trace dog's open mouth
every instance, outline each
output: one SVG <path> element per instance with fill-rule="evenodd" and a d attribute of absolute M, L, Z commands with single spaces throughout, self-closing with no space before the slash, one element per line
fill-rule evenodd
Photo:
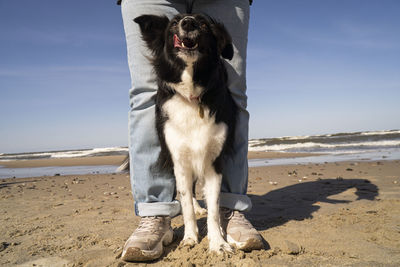
<path fill-rule="evenodd" d="M 186 50 L 193 50 L 197 48 L 198 46 L 198 45 L 195 41 L 188 38 L 182 38 L 182 40 L 176 35 L 178 34 L 174 34 L 174 47 Z"/>

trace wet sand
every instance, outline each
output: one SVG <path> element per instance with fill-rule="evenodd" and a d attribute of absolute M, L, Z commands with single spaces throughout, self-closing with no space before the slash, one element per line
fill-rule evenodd
<path fill-rule="evenodd" d="M 250 169 L 248 193 L 253 202 L 253 210 L 246 215 L 264 237 L 266 249 L 247 253 L 238 251 L 232 255 L 218 255 L 208 253 L 205 223 L 205 217 L 197 218 L 202 241 L 192 249 L 178 247 L 184 233 L 181 215 L 173 219 L 175 241 L 167 248 L 162 258 L 147 265 L 154 266 L 350 266 L 400 266 L 400 161 L 381 161 L 376 162 L 347 162 L 318 164 L 258 167 Z M 123 244 L 138 224 L 138 219 L 134 214 L 128 174 L 98 174 L 93 175 L 83 175 L 5 179 L 0 180 L 0 266 L 96 266 L 144 266 L 144 263 L 125 263 L 119 259 Z"/>
<path fill-rule="evenodd" d="M 59 166 L 68 166 L 107 165 L 117 165 L 121 164 L 124 160 L 126 156 L 122 155 L 117 156 L 102 156 L 92 157 L 70 158 L 61 158 L 43 159 L 29 160 L 7 161 L 0 161 L 0 166 L 8 168 L 25 168 L 36 167 Z M 282 158 L 303 157 L 319 155 L 320 154 L 302 153 L 292 153 L 270 152 L 256 152 L 250 151 L 248 155 L 249 159 L 263 158 L 267 159 L 272 158 Z"/>

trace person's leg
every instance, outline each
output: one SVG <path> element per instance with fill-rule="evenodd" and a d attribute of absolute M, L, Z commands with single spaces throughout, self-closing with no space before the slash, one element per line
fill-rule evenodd
<path fill-rule="evenodd" d="M 126 38 L 128 61 L 131 76 L 132 86 L 130 90 L 129 133 L 130 173 L 132 190 L 135 201 L 135 211 L 138 216 L 154 216 L 161 215 L 173 217 L 180 212 L 180 207 L 179 202 L 174 201 L 175 181 L 173 176 L 167 173 L 157 173 L 151 170 L 151 165 L 155 163 L 159 154 L 160 148 L 155 127 L 155 105 L 154 100 L 157 89 L 156 79 L 149 61 L 151 54 L 142 39 L 138 24 L 133 21 L 134 18 L 144 14 L 164 15 L 171 17 L 184 10 L 184 4 L 176 3 L 174 1 L 158 0 L 153 1 L 143 0 L 123 0 L 121 6 L 122 15 Z"/>
<path fill-rule="evenodd" d="M 184 5 L 173 1 L 159 0 L 122 0 L 121 8 L 126 38 L 129 68 L 131 74 L 132 86 L 130 90 L 129 137 L 130 172 L 132 191 L 135 201 L 135 211 L 137 215 L 141 216 L 141 220 L 137 228 L 125 243 L 121 257 L 125 261 L 147 261 L 159 258 L 163 252 L 163 246 L 173 242 L 173 233 L 170 222 L 172 217 L 180 213 L 180 205 L 178 201 L 174 201 L 175 189 L 175 180 L 173 176 L 167 173 L 154 173 L 150 168 L 157 160 L 160 148 L 155 127 L 155 104 L 154 100 L 157 89 L 156 79 L 149 60 L 152 55 L 142 40 L 139 26 L 132 20 L 143 14 L 165 15 L 171 17 L 178 13 L 183 11 Z"/>
<path fill-rule="evenodd" d="M 197 0 L 194 4 L 193 9 L 193 13 L 202 12 L 207 14 L 218 21 L 223 23 L 231 35 L 234 48 L 234 56 L 231 61 L 227 60 L 226 64 L 228 75 L 229 88 L 235 101 L 239 108 L 238 119 L 235 133 L 234 156 L 223 164 L 223 179 L 221 187 L 220 206 L 235 210 L 244 211 L 250 210 L 252 206 L 251 201 L 247 196 L 248 170 L 247 151 L 248 153 L 248 132 L 249 114 L 246 109 L 247 105 L 246 86 L 246 60 L 247 42 L 249 18 L 249 0 L 231 0 L 227 1 L 209 0 Z"/>

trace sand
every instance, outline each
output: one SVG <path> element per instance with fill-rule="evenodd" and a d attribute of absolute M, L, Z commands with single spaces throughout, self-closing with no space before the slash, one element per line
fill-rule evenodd
<path fill-rule="evenodd" d="M 176 237 L 161 259 L 146 265 L 155 266 L 400 266 L 400 161 L 382 161 L 377 162 L 346 162 L 322 164 L 259 167 L 250 169 L 248 193 L 253 202 L 253 210 L 245 215 L 260 232 L 265 240 L 266 249 L 247 253 L 237 251 L 233 254 L 219 256 L 208 253 L 205 223 L 205 217 L 199 217 L 198 222 L 201 233 L 201 243 L 192 249 L 178 246 L 183 234 L 182 216 L 175 217 L 172 222 Z M 0 180 L 0 266 L 145 266 L 145 263 L 125 263 L 120 258 L 123 244 L 138 224 L 138 219 L 133 212 L 133 204 L 128 174 L 84 175 L 6 179 Z"/>

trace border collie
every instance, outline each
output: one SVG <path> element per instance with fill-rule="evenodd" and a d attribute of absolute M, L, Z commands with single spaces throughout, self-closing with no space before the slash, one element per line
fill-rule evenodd
<path fill-rule="evenodd" d="M 152 62 L 158 81 L 158 89 L 156 97 L 156 126 L 161 147 L 161 151 L 158 162 L 157 167 L 170 170 L 175 176 L 177 189 L 180 197 L 185 228 L 184 237 L 181 244 L 191 247 L 198 243 L 198 230 L 196 222 L 195 212 L 198 205 L 193 196 L 193 184 L 196 179 L 200 179 L 204 184 L 203 188 L 208 211 L 207 225 L 210 251 L 221 252 L 232 252 L 232 248 L 224 239 L 220 225 L 219 210 L 219 198 L 222 176 L 222 161 L 233 154 L 232 148 L 237 112 L 237 107 L 233 100 L 227 84 L 227 72 L 222 58 L 231 60 L 233 56 L 233 49 L 231 37 L 223 25 L 206 15 L 198 14 L 180 14 L 169 20 L 166 16 L 143 15 L 138 17 L 133 20 L 139 24 L 143 39 L 152 53 Z"/>

